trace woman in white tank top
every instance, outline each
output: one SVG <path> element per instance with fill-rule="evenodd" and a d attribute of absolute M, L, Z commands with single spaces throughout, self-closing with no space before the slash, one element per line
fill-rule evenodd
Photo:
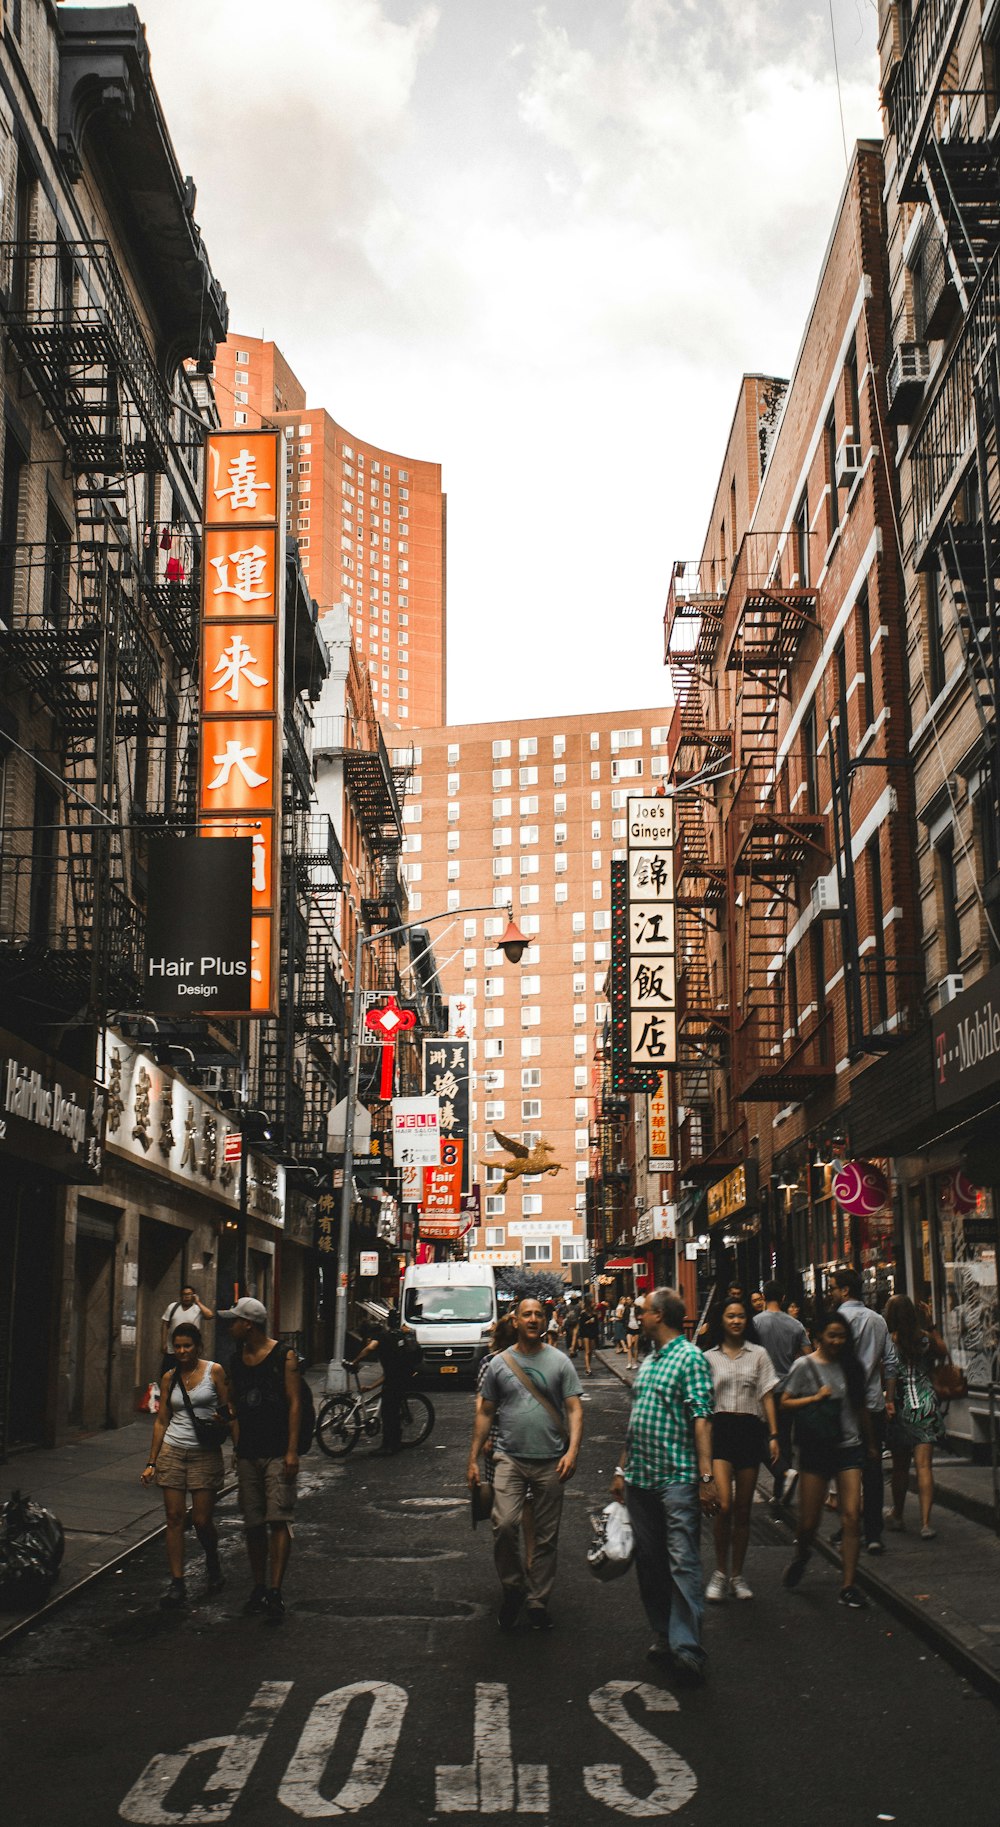
<path fill-rule="evenodd" d="M 160 1407 L 155 1419 L 149 1459 L 140 1477 L 145 1486 L 156 1482 L 163 1492 L 166 1521 L 167 1556 L 171 1575 L 170 1585 L 160 1602 L 163 1609 L 176 1609 L 185 1605 L 184 1539 L 188 1494 L 196 1533 L 205 1553 L 209 1593 L 218 1592 L 224 1584 L 213 1517 L 215 1500 L 225 1481 L 221 1446 L 205 1447 L 199 1439 L 193 1422 L 229 1418 L 229 1384 L 223 1367 L 201 1356 L 201 1334 L 195 1325 L 185 1322 L 174 1330 L 170 1343 L 177 1365 L 163 1379 Z"/>

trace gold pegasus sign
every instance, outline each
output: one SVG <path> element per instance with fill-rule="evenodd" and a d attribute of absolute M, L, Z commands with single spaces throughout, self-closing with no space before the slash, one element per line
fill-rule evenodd
<path fill-rule="evenodd" d="M 530 1148 L 493 1128 L 492 1133 L 503 1148 L 514 1158 L 500 1164 L 504 1169 L 504 1177 L 498 1190 L 502 1195 L 516 1178 L 565 1171 L 563 1164 L 547 1158 L 553 1153 L 552 1145 L 542 1138 Z"/>

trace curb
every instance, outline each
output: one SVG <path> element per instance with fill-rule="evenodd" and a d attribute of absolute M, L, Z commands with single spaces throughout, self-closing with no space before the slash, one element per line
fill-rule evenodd
<path fill-rule="evenodd" d="M 166 1535 L 166 1525 L 162 1524 L 133 1543 L 112 1559 L 56 1593 L 39 1609 L 20 1618 L 7 1629 L 0 1631 L 0 1654 L 36 1627 L 50 1619 L 66 1605 L 108 1574 L 121 1567 L 148 1546 Z M 222 1489 L 219 1498 L 220 1504 L 236 1492 L 238 1485 L 234 1482 Z"/>
<path fill-rule="evenodd" d="M 945 1629 L 920 1606 L 907 1598 L 878 1577 L 867 1565 L 859 1564 L 856 1582 L 866 1593 L 907 1626 L 994 1704 L 1000 1708 L 1000 1672 L 982 1659 L 978 1654 Z M 841 1568 L 841 1558 L 832 1544 L 817 1535 L 813 1543 L 814 1550 L 833 1567 Z M 631 1388 L 631 1381 L 615 1363 L 602 1354 L 601 1362 L 627 1388 Z M 783 1520 L 780 1525 L 787 1529 L 790 1541 L 794 1541 L 794 1531 Z"/>

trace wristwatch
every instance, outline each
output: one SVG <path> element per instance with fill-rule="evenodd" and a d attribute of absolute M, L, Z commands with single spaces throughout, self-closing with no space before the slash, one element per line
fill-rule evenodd
<path fill-rule="evenodd" d="M 700 1483 L 706 1486 L 714 1483 L 714 1474 L 702 1474 L 700 1477 Z"/>

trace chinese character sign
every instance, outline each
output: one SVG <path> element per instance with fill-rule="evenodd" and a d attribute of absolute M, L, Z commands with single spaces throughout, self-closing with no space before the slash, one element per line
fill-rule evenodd
<path fill-rule="evenodd" d="M 252 959 L 250 1009 L 213 1009 L 213 1014 L 246 1013 L 260 1017 L 277 1014 L 280 901 L 281 739 L 284 559 L 284 467 L 280 431 L 211 432 L 206 443 L 200 706 L 199 816 L 202 835 L 217 838 L 241 836 L 252 839 Z"/>
<path fill-rule="evenodd" d="M 661 1074 L 658 1091 L 647 1095 L 648 1170 L 665 1172 L 673 1169 L 670 1128 L 670 1097 L 669 1082 L 666 1074 Z"/>
<path fill-rule="evenodd" d="M 437 1096 L 427 1097 L 397 1098 L 392 1100 L 393 1161 L 396 1167 L 423 1167 L 438 1166 L 440 1159 L 440 1137 L 439 1106 Z"/>
<path fill-rule="evenodd" d="M 439 1099 L 442 1147 L 449 1141 L 462 1146 L 457 1161 L 461 1169 L 461 1188 L 468 1192 L 470 1184 L 469 1140 L 470 1040 L 450 1036 L 423 1040 L 423 1085 L 425 1094 Z"/>
<path fill-rule="evenodd" d="M 671 797 L 632 796 L 627 800 L 627 939 L 629 1062 L 633 1068 L 663 1068 L 676 1063 L 676 946 L 674 879 L 675 806 Z"/>

